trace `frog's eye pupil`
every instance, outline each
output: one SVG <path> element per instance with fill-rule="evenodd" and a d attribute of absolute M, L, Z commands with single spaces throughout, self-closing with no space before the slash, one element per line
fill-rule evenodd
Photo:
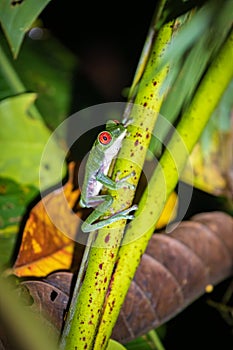
<path fill-rule="evenodd" d="M 106 145 L 110 143 L 112 139 L 112 135 L 108 132 L 106 131 L 104 131 L 100 133 L 99 136 L 99 141 L 102 145 Z"/>

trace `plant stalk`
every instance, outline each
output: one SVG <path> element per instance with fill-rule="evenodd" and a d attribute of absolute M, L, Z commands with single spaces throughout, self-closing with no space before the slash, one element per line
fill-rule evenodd
<path fill-rule="evenodd" d="M 25 86 L 23 84 L 16 73 L 9 60 L 4 51 L 3 47 L 0 44 L 0 65 L 1 73 L 8 84 L 12 90 L 12 94 L 17 94 L 25 92 L 26 90 Z"/>
<path fill-rule="evenodd" d="M 20 79 L 10 61 L 10 60 L 5 53 L 3 48 L 0 44 L 0 69 L 1 73 L 11 90 L 11 95 L 16 95 L 27 92 L 25 87 L 23 83 Z M 34 117 L 38 119 L 42 119 L 42 117 L 35 105 L 34 104 L 30 106 L 30 112 L 33 116 Z"/>
<path fill-rule="evenodd" d="M 179 177 L 187 161 L 187 157 L 191 152 L 223 94 L 233 77 L 233 30 L 215 60 L 213 62 L 202 81 L 195 95 L 191 104 L 182 117 L 160 161 L 160 165 L 156 169 L 141 199 L 135 219 L 130 223 L 124 237 L 123 242 L 118 254 L 117 264 L 111 282 L 111 287 L 106 298 L 104 311 L 101 320 L 95 342 L 94 350 L 100 349 L 100 344 L 105 343 L 105 338 L 109 338 L 118 316 L 129 287 L 138 266 L 141 258 L 154 231 L 154 228 L 160 216 L 166 201 L 178 182 Z"/>
<path fill-rule="evenodd" d="M 90 251 L 89 261 L 84 280 L 78 294 L 75 292 L 71 304 L 74 305 L 74 309 L 69 311 L 61 341 L 61 349 L 65 350 L 76 349 L 104 349 L 108 342 L 108 338 L 105 338 L 101 345 L 95 345 L 95 338 L 101 318 L 101 312 L 106 296 L 109 292 L 109 285 L 111 280 L 111 276 L 114 269 L 120 244 L 124 233 L 125 219 L 105 227 L 99 231 L 95 242 Z M 168 23 L 161 28 L 158 34 L 157 38 L 152 44 L 150 56 L 146 65 L 145 72 L 140 83 L 139 90 L 132 112 L 133 120 L 132 124 L 128 126 L 128 135 L 124 141 L 118 158 L 114 168 L 113 178 L 117 176 L 118 172 L 124 176 L 134 171 L 135 175 L 132 179 L 132 184 L 137 185 L 142 169 L 150 139 L 159 110 L 162 103 L 163 97 L 160 90 L 167 74 L 167 66 L 162 69 L 148 84 L 148 77 L 153 75 L 150 73 L 155 70 L 162 56 L 164 49 L 170 41 L 173 29 L 172 23 Z M 117 212 L 121 208 L 129 207 L 134 197 L 134 191 L 124 189 L 116 191 L 108 191 L 114 197 L 113 212 Z M 139 152 L 132 152 L 132 147 L 135 148 L 135 144 L 137 145 Z"/>

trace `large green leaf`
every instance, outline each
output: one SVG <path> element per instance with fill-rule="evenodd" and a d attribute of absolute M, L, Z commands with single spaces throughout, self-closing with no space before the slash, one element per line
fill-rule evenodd
<path fill-rule="evenodd" d="M 0 234 L 0 273 L 4 268 L 6 264 L 8 264 L 10 259 L 12 255 L 13 249 L 15 244 L 16 236 L 14 231 L 15 231 L 13 227 L 12 227 L 7 231 L 5 232 Z"/>
<path fill-rule="evenodd" d="M 2 233 L 2 229 L 6 228 L 6 227 L 18 225 L 20 222 L 21 217 L 24 213 L 26 206 L 33 198 L 38 192 L 34 187 L 30 186 L 25 186 L 27 185 L 22 186 L 18 184 L 12 180 L 5 178 L 0 178 L 0 234 Z"/>
<path fill-rule="evenodd" d="M 38 191 L 34 187 L 26 185 L 22 186 L 11 180 L 6 178 L 0 178 L 0 269 L 1 271 L 1 266 L 9 262 L 14 248 L 17 235 L 21 221 L 23 215 L 25 214 L 26 208 L 29 203 Z"/>
<path fill-rule="evenodd" d="M 77 61 L 73 55 L 62 45 L 54 38 L 50 37 L 39 42 L 28 38 L 26 39 L 22 50 L 18 58 L 14 63 L 14 66 L 28 90 L 38 92 L 38 98 L 36 104 L 43 118 L 51 129 L 55 129 L 70 113 L 73 95 L 74 72 L 77 67 Z"/>
<path fill-rule="evenodd" d="M 37 189 L 39 186 L 39 170 L 41 157 L 45 146 L 50 136 L 50 132 L 39 117 L 35 119 L 29 112 L 29 108 L 36 98 L 36 94 L 30 93 L 20 95 L 3 100 L 0 104 L 0 121 L 1 125 L 0 132 L 0 147 L 1 151 L 0 166 L 0 172 L 1 176 L 11 179 L 21 184 L 34 185 Z M 46 169 L 46 187 L 53 185 L 60 179 L 58 174 L 53 170 L 64 158 L 64 154 L 55 142 L 52 142 L 51 154 L 46 155 L 46 164 L 43 165 Z"/>
<path fill-rule="evenodd" d="M 27 91 L 37 92 L 38 96 L 36 103 L 39 111 L 49 128 L 54 129 L 70 114 L 73 94 L 73 88 L 75 72 L 77 69 L 77 60 L 75 56 L 42 28 L 33 28 L 36 30 L 40 30 L 44 35 L 41 40 L 34 40 L 27 36 L 24 41 L 23 47 L 17 59 L 13 60 L 5 39 L 3 35 L 0 35 L 0 41 L 5 54 L 3 57 L 3 51 L 0 55 L 0 99 L 1 99 Z M 16 90 L 15 81 L 20 79 L 21 85 Z M 15 78 L 12 83 L 12 74 Z M 5 69 L 10 66 L 12 69 Z"/>
<path fill-rule="evenodd" d="M 38 16 L 44 8 L 51 0 L 39 0 L 35 1 L 31 0 L 0 0 L 0 20 L 1 24 L 9 43 L 12 52 L 14 57 L 17 57 L 18 53 L 26 31 L 28 30 L 34 21 Z"/>

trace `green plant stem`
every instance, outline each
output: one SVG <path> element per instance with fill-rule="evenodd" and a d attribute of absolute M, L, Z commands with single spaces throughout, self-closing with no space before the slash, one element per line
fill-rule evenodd
<path fill-rule="evenodd" d="M 158 2 L 157 7 L 154 14 L 145 42 L 139 61 L 137 67 L 130 89 L 128 98 L 130 101 L 133 97 L 135 93 L 136 87 L 140 81 L 145 70 L 146 65 L 148 61 L 153 43 L 153 41 L 158 30 L 158 24 L 160 20 L 167 0 L 161 0 L 159 1 Z"/>
<path fill-rule="evenodd" d="M 26 88 L 23 83 L 20 79 L 10 61 L 10 60 L 5 53 L 3 48 L 0 44 L 0 66 L 1 74 L 4 78 L 11 90 L 13 96 L 14 95 L 20 94 L 26 92 Z M 31 105 L 30 108 L 30 112 L 35 118 L 42 119 L 42 117 L 39 112 L 35 105 Z"/>
<path fill-rule="evenodd" d="M 165 349 L 162 343 L 161 342 L 159 337 L 155 330 L 152 330 L 148 332 L 148 335 L 149 337 L 153 343 L 153 346 L 154 344 L 156 350 L 165 350 Z"/>
<path fill-rule="evenodd" d="M 1 73 L 3 76 L 5 80 L 11 88 L 12 89 L 12 93 L 13 95 L 25 92 L 26 90 L 25 86 L 23 84 L 16 73 L 4 51 L 3 47 L 0 44 L 0 65 Z"/>
<path fill-rule="evenodd" d="M 192 102 L 178 124 L 177 129 L 170 141 L 161 159 L 160 164 L 156 169 L 141 199 L 137 213 L 137 217 L 130 223 L 124 237 L 123 244 L 119 250 L 117 264 L 111 282 L 111 287 L 105 301 L 105 306 L 96 338 L 95 345 L 95 349 L 99 349 L 105 338 L 109 338 L 118 316 L 129 287 L 141 258 L 154 231 L 154 228 L 159 218 L 167 199 L 176 186 L 179 177 L 186 163 L 188 154 L 190 154 L 206 125 L 213 111 L 217 105 L 230 82 L 233 76 L 233 31 L 216 58 L 208 70 L 194 97 Z"/>
<path fill-rule="evenodd" d="M 111 279 L 112 272 L 116 263 L 117 255 L 124 231 L 125 219 L 120 222 L 114 223 L 99 230 L 96 240 L 90 252 L 89 261 L 84 280 L 80 290 L 79 294 L 75 293 L 72 299 L 72 307 L 69 311 L 61 341 L 61 349 L 69 350 L 72 349 L 103 349 L 107 346 L 108 338 L 103 336 L 104 340 L 101 344 L 95 343 L 95 339 L 101 317 L 101 312 Z M 164 96 L 160 92 L 161 87 L 167 74 L 167 67 L 165 67 L 148 83 L 148 76 L 152 76 L 151 71 L 155 70 L 161 58 L 164 49 L 168 44 L 171 38 L 173 28 L 171 23 L 167 23 L 158 33 L 157 40 L 152 43 L 151 52 L 143 77 L 140 83 L 139 90 L 135 101 L 139 105 L 134 106 L 132 113 L 133 119 L 133 123 L 128 128 L 129 133 L 124 141 L 119 157 L 115 163 L 113 178 L 117 176 L 118 170 L 124 176 L 134 171 L 135 175 L 131 182 L 136 185 L 139 179 L 155 122 Z M 125 189 L 116 191 L 108 191 L 114 197 L 113 211 L 117 212 L 120 208 L 124 208 L 130 206 L 134 196 L 134 191 Z M 135 148 L 135 141 L 138 148 L 139 152 L 132 152 L 132 147 Z"/>

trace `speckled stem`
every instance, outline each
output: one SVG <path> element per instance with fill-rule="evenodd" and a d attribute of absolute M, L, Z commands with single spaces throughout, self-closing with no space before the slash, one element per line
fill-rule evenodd
<path fill-rule="evenodd" d="M 85 277 L 76 301 L 74 302 L 75 308 L 68 316 L 62 337 L 61 344 L 61 349 L 69 350 L 94 349 L 104 349 L 109 340 L 102 334 L 102 345 L 95 345 L 95 339 L 101 317 L 102 310 L 106 296 L 109 292 L 109 285 L 112 273 L 116 263 L 117 255 L 124 231 L 125 219 L 105 227 L 98 231 L 98 235 L 94 245 L 90 252 L 89 261 Z M 136 186 L 140 176 L 150 139 L 154 126 L 163 98 L 160 89 L 167 73 L 167 67 L 165 67 L 150 81 L 153 70 L 155 70 L 163 54 L 163 51 L 170 41 L 173 29 L 172 23 L 168 23 L 161 28 L 155 41 L 152 42 L 151 52 L 145 70 L 144 74 L 140 82 L 137 96 L 131 113 L 132 123 L 128 128 L 128 134 L 124 142 L 120 153 L 115 165 L 114 170 L 113 178 L 117 176 L 119 171 L 122 177 L 134 171 L 135 175 L 130 181 Z M 124 189 L 115 191 L 108 191 L 114 198 L 113 212 L 130 206 L 134 196 L 134 192 L 130 189 Z"/>
<path fill-rule="evenodd" d="M 214 61 L 204 78 L 189 108 L 181 119 L 177 127 L 177 133 L 174 134 L 165 151 L 157 168 L 150 181 L 147 190 L 142 197 L 136 217 L 130 224 L 124 238 L 123 244 L 119 251 L 116 268 L 112 277 L 111 288 L 105 302 L 105 306 L 95 343 L 94 349 L 105 349 L 99 345 L 104 343 L 110 336 L 114 325 L 118 316 L 125 297 L 141 258 L 153 233 L 155 225 L 163 208 L 165 201 L 176 186 L 179 176 L 187 160 L 187 156 L 192 151 L 212 113 L 233 77 L 233 31 L 229 36 L 218 56 Z"/>

